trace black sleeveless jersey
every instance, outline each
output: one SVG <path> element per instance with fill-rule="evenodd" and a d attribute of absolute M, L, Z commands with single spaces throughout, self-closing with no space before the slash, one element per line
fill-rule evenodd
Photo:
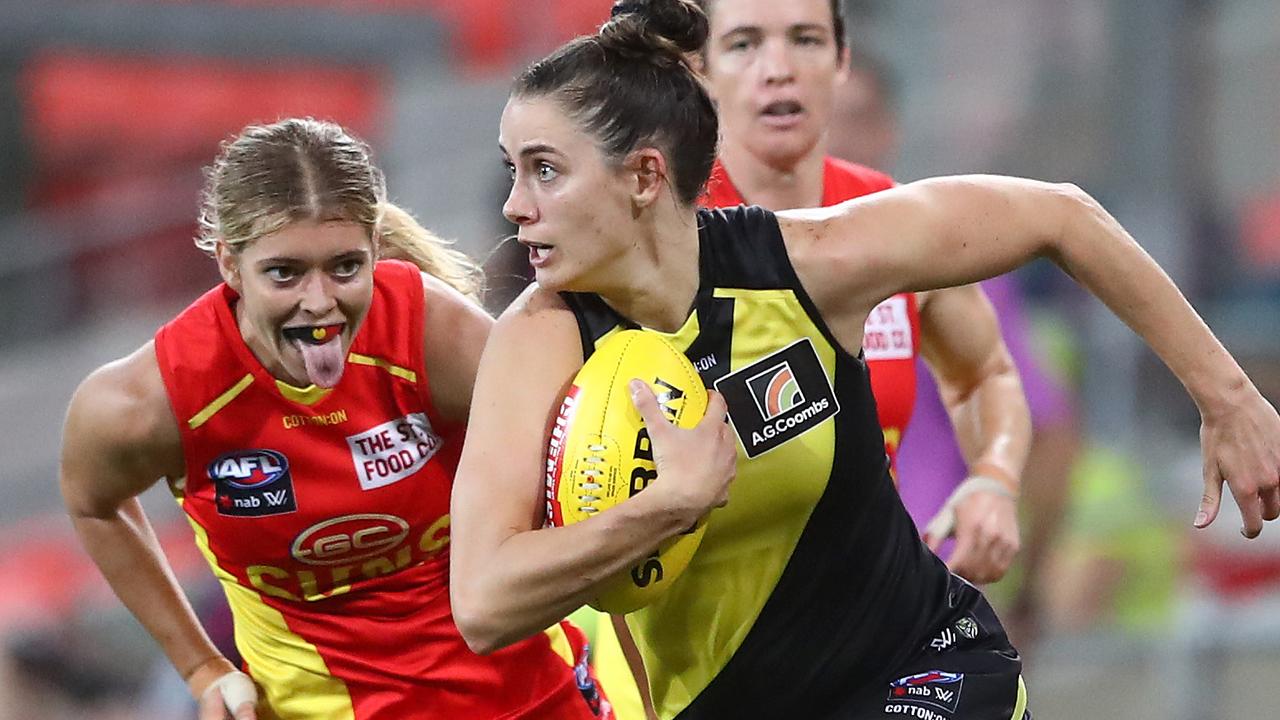
<path fill-rule="evenodd" d="M 865 361 L 842 350 L 797 279 L 774 214 L 757 207 L 699 211 L 700 285 L 691 315 L 677 332 L 664 335 L 687 354 L 707 384 L 724 395 L 739 443 L 738 469 L 727 506 L 711 512 L 705 537 L 687 570 L 657 602 L 626 617 L 643 657 L 660 717 L 695 719 L 821 717 L 850 696 L 888 681 L 893 668 L 928 642 L 927 634 L 947 617 L 949 571 L 923 544 L 891 481 Z M 586 357 L 602 339 L 621 329 L 637 327 L 593 294 L 566 293 L 561 295 L 577 317 Z"/>

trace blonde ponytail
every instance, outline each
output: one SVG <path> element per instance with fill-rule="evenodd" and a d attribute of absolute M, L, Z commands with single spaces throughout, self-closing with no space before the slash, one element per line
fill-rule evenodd
<path fill-rule="evenodd" d="M 383 201 L 380 206 L 380 220 L 378 226 L 380 248 L 379 253 L 382 258 L 406 260 L 416 265 L 425 272 L 443 281 L 469 298 L 478 302 L 483 282 L 483 276 L 477 264 L 465 254 L 450 247 L 451 243 L 440 238 L 424 227 L 408 212 L 390 202 Z"/>

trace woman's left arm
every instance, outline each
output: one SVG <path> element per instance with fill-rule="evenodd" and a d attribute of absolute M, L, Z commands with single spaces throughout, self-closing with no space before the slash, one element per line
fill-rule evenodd
<path fill-rule="evenodd" d="M 1002 579 L 1020 549 L 1016 503 L 1032 434 L 1031 417 L 1016 366 L 1002 338 L 994 309 L 978 284 L 919 293 L 921 354 L 930 367 L 968 468 L 968 476 L 925 530 L 924 539 L 935 552 L 950 535 L 958 541 L 948 563 L 955 573 L 974 583 L 990 583 Z"/>
<path fill-rule="evenodd" d="M 1076 186 L 994 176 L 962 176 L 921 181 L 827 208 L 779 213 L 780 223 L 797 271 L 816 305 L 837 322 L 861 321 L 873 305 L 895 293 L 966 284 L 1009 271 L 1037 257 L 1048 257 L 1105 303 L 1121 319 L 1140 335 L 1185 386 L 1201 413 L 1205 489 L 1194 524 L 1202 528 L 1217 516 L 1223 481 L 1229 485 L 1241 511 L 1244 536 L 1257 537 L 1266 521 L 1280 516 L 1280 418 L 1162 270 L 1106 210 Z"/>

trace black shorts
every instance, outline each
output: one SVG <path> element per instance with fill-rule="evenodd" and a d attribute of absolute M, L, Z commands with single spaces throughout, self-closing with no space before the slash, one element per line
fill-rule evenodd
<path fill-rule="evenodd" d="M 1021 660 L 987 601 L 975 587 L 953 576 L 949 590 L 950 612 L 944 622 L 937 626 L 914 654 L 887 674 L 884 684 L 845 703 L 829 720 L 1031 720 L 1021 673 Z"/>

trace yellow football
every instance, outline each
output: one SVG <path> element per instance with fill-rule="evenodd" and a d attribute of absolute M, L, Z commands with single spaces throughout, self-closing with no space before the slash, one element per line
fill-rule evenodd
<path fill-rule="evenodd" d="M 628 382 L 637 378 L 649 382 L 665 415 L 677 426 L 687 428 L 696 425 L 706 412 L 708 395 L 700 376 L 686 356 L 657 333 L 624 329 L 605 339 L 577 373 L 562 403 L 550 437 L 546 458 L 546 524 L 560 527 L 581 521 L 621 503 L 644 489 L 657 475 L 649 433 L 631 399 Z M 590 606 L 605 612 L 623 614 L 647 605 L 664 592 L 687 567 L 705 532 L 705 520 L 684 533 L 666 539 L 632 567 L 602 581 Z"/>

